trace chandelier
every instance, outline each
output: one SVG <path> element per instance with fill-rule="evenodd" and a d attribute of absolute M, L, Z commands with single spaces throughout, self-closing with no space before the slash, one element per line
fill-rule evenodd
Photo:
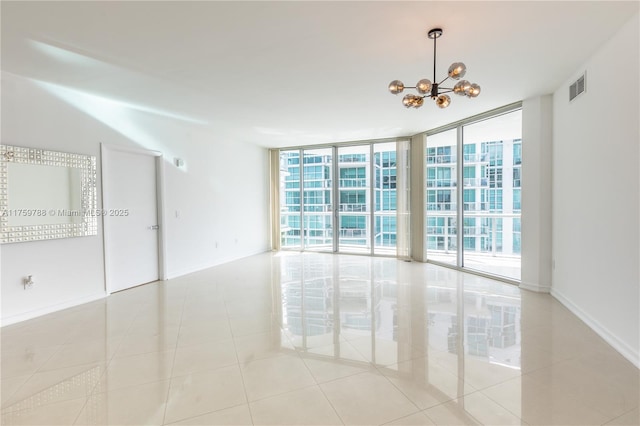
<path fill-rule="evenodd" d="M 479 85 L 465 80 L 460 80 L 466 73 L 466 67 L 464 63 L 460 62 L 456 62 L 451 65 L 448 70 L 448 76 L 438 83 L 436 83 L 436 41 L 443 33 L 442 28 L 435 28 L 428 31 L 428 38 L 433 40 L 434 44 L 433 59 L 433 82 L 428 79 L 422 79 L 417 82 L 415 87 L 404 86 L 402 82 L 398 80 L 394 80 L 389 84 L 388 88 L 391 93 L 395 95 L 402 93 L 404 89 L 414 89 L 422 95 L 407 94 L 402 98 L 403 105 L 408 108 L 412 107 L 417 108 L 421 107 L 424 103 L 424 99 L 428 96 L 435 101 L 437 106 L 444 109 L 450 105 L 451 99 L 446 93 L 453 93 L 462 96 L 466 96 L 470 98 L 476 98 L 480 93 L 481 89 Z M 452 88 L 440 87 L 449 78 L 459 81 Z"/>

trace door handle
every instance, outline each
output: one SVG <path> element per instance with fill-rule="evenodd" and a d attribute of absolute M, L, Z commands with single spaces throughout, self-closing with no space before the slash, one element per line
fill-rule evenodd
<path fill-rule="evenodd" d="M 149 226 L 148 229 L 151 230 L 157 230 L 159 229 L 159 225 L 151 225 L 153 226 Z"/>

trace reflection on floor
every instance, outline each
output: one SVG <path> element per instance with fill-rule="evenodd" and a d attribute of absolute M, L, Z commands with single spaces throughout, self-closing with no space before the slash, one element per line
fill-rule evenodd
<path fill-rule="evenodd" d="M 550 296 L 521 291 L 513 286 L 435 266 L 386 258 L 306 253 L 266 253 L 165 282 L 151 284 L 112 295 L 106 299 L 2 328 L 2 424 L 389 424 L 577 424 L 639 424 L 639 371 Z"/>

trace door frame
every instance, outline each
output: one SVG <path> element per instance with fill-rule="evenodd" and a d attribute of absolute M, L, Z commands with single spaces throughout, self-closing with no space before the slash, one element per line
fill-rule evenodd
<path fill-rule="evenodd" d="M 109 208 L 111 197 L 109 186 L 109 175 L 110 157 L 109 153 L 114 152 L 122 152 L 155 157 L 155 166 L 156 174 L 155 178 L 156 188 L 156 207 L 157 219 L 159 227 L 158 232 L 158 279 L 163 281 L 167 279 L 166 266 L 166 243 L 165 228 L 166 220 L 165 216 L 164 199 L 165 188 L 164 183 L 164 162 L 162 152 L 118 145 L 101 143 L 101 162 L 102 204 L 103 211 Z M 110 251 L 111 243 L 109 230 L 112 226 L 112 218 L 107 214 L 102 214 L 103 234 L 104 265 L 105 277 L 105 291 L 108 296 L 113 292 L 113 287 L 111 283 L 111 274 Z"/>

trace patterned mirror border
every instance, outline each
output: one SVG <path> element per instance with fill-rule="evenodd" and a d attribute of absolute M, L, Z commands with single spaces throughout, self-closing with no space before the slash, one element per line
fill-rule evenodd
<path fill-rule="evenodd" d="M 97 235 L 97 192 L 96 157 L 84 155 L 5 145 L 0 145 L 0 244 Z M 21 163 L 35 165 L 54 166 L 79 169 L 81 176 L 81 198 L 82 222 L 65 224 L 48 224 L 25 226 L 9 226 L 9 211 L 8 188 L 10 181 L 8 170 L 8 163 Z"/>

